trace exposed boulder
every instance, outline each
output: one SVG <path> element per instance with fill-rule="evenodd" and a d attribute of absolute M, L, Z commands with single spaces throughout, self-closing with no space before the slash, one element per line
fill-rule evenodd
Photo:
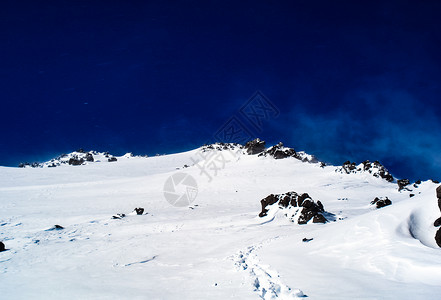
<path fill-rule="evenodd" d="M 265 141 L 263 141 L 258 138 L 255 139 L 246 143 L 244 147 L 249 155 L 259 154 L 260 153 L 264 151 L 265 151 Z"/>
<path fill-rule="evenodd" d="M 86 161 L 90 162 L 94 162 L 94 158 L 92 154 L 92 152 L 91 154 L 90 152 L 86 154 L 84 158 Z"/>
<path fill-rule="evenodd" d="M 112 216 L 112 219 L 121 219 L 125 217 L 126 215 L 122 213 L 121 214 L 117 214 Z"/>
<path fill-rule="evenodd" d="M 372 205 L 376 205 L 377 210 L 378 209 L 392 204 L 391 200 L 387 197 L 383 198 L 385 199 L 376 197 L 371 203 Z"/>
<path fill-rule="evenodd" d="M 325 217 L 321 214 L 316 214 L 313 218 L 313 223 L 326 223 L 327 221 Z"/>
<path fill-rule="evenodd" d="M 441 184 L 440 186 L 436 188 L 436 196 L 438 199 L 438 207 L 441 212 Z M 437 227 L 441 225 L 441 217 L 439 217 L 433 224 L 433 226 Z"/>
<path fill-rule="evenodd" d="M 82 165 L 84 163 L 84 159 L 83 158 L 79 158 L 76 156 L 71 158 L 70 158 L 68 162 L 69 165 L 73 165 L 75 166 Z"/>
<path fill-rule="evenodd" d="M 439 229 L 438 229 L 435 236 L 435 240 L 438 246 L 441 247 L 441 228 Z"/>
<path fill-rule="evenodd" d="M 117 160 L 117 158 L 113 156 L 109 158 L 108 157 L 108 162 L 116 162 Z"/>
<path fill-rule="evenodd" d="M 138 215 L 142 215 L 144 212 L 144 208 L 136 208 L 134 209 L 137 214 Z"/>
<path fill-rule="evenodd" d="M 399 179 L 401 180 L 397 180 L 398 187 L 398 191 L 400 191 L 404 189 L 407 189 L 406 186 L 410 185 L 410 181 L 407 179 Z"/>
<path fill-rule="evenodd" d="M 6 250 L 5 246 L 3 242 L 0 242 L 0 252 L 5 251 Z"/>
<path fill-rule="evenodd" d="M 441 185 L 436 188 L 436 194 L 438 202 L 438 206 L 441 212 Z M 439 229 L 438 229 L 435 236 L 435 240 L 438 246 L 441 247 L 441 228 Z M 441 226 L 441 217 L 436 220 L 435 219 L 434 226 L 436 227 Z"/>
<path fill-rule="evenodd" d="M 280 200 L 280 204 L 282 207 L 286 207 L 290 204 L 289 203 L 290 198 L 287 196 L 283 198 L 285 199 L 279 199 L 278 195 L 271 194 L 265 198 L 261 200 L 261 204 L 262 208 L 261 212 L 259 213 L 259 217 L 263 217 L 267 215 L 268 209 L 266 209 L 266 207 L 272 205 Z"/>
<path fill-rule="evenodd" d="M 277 203 L 278 205 L 278 209 L 284 210 L 285 214 L 290 220 L 299 224 L 306 224 L 312 219 L 314 223 L 326 223 L 327 219 L 323 216 L 324 210 L 323 204 L 320 201 L 314 202 L 308 194 L 304 193 L 300 195 L 292 191 L 284 194 L 271 194 L 260 201 L 261 203 L 262 209 L 258 217 L 262 217 L 266 216 L 271 206 Z"/>

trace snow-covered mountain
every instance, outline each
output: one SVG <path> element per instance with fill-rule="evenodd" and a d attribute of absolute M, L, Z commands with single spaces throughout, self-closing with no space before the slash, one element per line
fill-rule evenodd
<path fill-rule="evenodd" d="M 0 167 L 0 299 L 287 299 L 307 297 L 311 299 L 437 299 L 441 291 L 441 250 L 435 238 L 441 243 L 441 234 L 438 229 L 441 214 L 437 198 L 441 198 L 441 189 L 436 181 L 411 182 L 394 178 L 380 162 L 346 163 L 341 166 L 326 165 L 313 156 L 279 144 L 268 148 L 262 140 L 254 140 L 245 145 L 217 143 L 183 153 L 151 157 L 127 155 L 116 157 L 106 153 L 77 151 L 31 167 L 18 168 Z"/>
<path fill-rule="evenodd" d="M 68 154 L 63 154 L 46 162 L 41 163 L 37 162 L 29 163 L 27 162 L 18 164 L 20 168 L 25 168 L 30 167 L 34 168 L 57 167 L 64 165 L 74 165 L 72 166 L 84 165 L 96 162 L 114 162 L 118 160 L 115 156 L 107 152 L 87 151 L 80 149 L 75 151 Z M 133 153 L 127 153 L 120 158 L 129 158 L 134 157 Z M 141 157 L 147 157 L 146 155 Z"/>

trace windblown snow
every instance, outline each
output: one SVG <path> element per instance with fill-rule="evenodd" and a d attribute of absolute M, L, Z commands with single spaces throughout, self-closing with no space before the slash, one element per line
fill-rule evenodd
<path fill-rule="evenodd" d="M 277 159 L 268 155 L 247 155 L 242 148 L 234 145 L 230 147 L 207 147 L 177 154 L 152 157 L 139 157 L 128 155 L 109 160 L 107 153 L 92 152 L 95 161 L 87 160 L 86 154 L 74 153 L 41 165 L 53 168 L 0 168 L 0 239 L 8 250 L 0 253 L 0 299 L 292 299 L 296 298 L 321 299 L 438 299 L 441 292 L 441 251 L 434 239 L 437 229 L 432 223 L 440 216 L 435 190 L 438 185 L 430 181 L 413 184 L 398 192 L 398 184 L 367 172 L 340 172 L 338 167 L 313 162 L 305 152 L 299 152 L 296 157 Z M 261 200 L 271 194 L 283 194 L 291 191 L 308 194 L 313 200 L 323 204 L 328 222 L 299 225 L 285 216 L 286 209 L 280 209 L 277 203 L 270 206 L 266 216 L 260 218 Z M 172 206 L 164 195 L 164 183 L 179 171 L 194 178 L 197 184 L 187 206 Z M 377 197 L 390 199 L 392 204 L 378 209 L 370 203 Z M 67 158 L 82 159 L 81 166 L 69 165 Z M 188 189 L 176 186 L 176 193 L 187 193 Z M 138 215 L 133 209 L 143 207 L 143 215 Z"/>

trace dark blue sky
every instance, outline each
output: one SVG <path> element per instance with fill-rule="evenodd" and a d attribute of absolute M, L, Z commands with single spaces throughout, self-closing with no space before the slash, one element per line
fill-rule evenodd
<path fill-rule="evenodd" d="M 289 146 L 315 154 L 323 160 L 337 164 L 347 160 L 380 160 L 398 177 L 440 179 L 441 150 L 441 1 L 131 1 L 2 1 L 0 16 L 0 96 L 2 109 L 1 126 L 0 165 L 16 165 L 22 161 L 44 160 L 81 147 L 121 154 L 130 151 L 140 154 L 169 153 L 191 149 L 211 140 L 217 131 L 258 89 L 281 111 L 277 118 L 268 119 L 256 134 L 270 143 L 282 141 Z"/>

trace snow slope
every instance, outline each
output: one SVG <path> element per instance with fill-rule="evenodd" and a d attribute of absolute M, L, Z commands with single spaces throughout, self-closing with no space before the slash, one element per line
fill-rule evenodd
<path fill-rule="evenodd" d="M 55 168 L 0 168 L 0 238 L 10 250 L 0 253 L 0 299 L 291 299 L 306 296 L 310 299 L 437 299 L 441 291 L 441 252 L 434 240 L 436 230 L 432 222 L 440 216 L 435 193 L 436 184 L 429 181 L 398 193 L 397 184 L 373 176 L 367 172 L 345 174 L 336 171 L 337 167 L 305 162 L 295 158 L 278 159 L 245 154 L 241 149 L 227 150 L 206 150 L 212 159 L 221 153 L 223 168 L 211 173 L 211 178 L 202 173 L 200 167 L 204 162 L 199 149 L 183 153 L 146 158 L 127 155 L 111 163 L 93 163 L 77 166 L 62 164 Z M 264 218 L 257 217 L 261 209 L 260 200 L 272 193 L 288 192 L 307 193 L 315 200 L 320 200 L 327 211 L 334 216 L 329 223 L 299 225 L 289 221 L 275 205 Z M 194 202 L 184 207 L 171 206 L 164 197 L 163 189 L 165 181 L 176 172 L 185 172 L 196 180 L 199 191 Z M 393 205 L 378 209 L 369 203 L 376 197 L 389 197 Z M 132 212 L 135 207 L 143 207 L 147 212 L 139 216 Z M 111 219 L 118 213 L 127 214 L 123 219 Z M 53 225 L 61 225 L 65 229 L 55 229 Z M 313 239 L 303 243 L 303 238 Z"/>

